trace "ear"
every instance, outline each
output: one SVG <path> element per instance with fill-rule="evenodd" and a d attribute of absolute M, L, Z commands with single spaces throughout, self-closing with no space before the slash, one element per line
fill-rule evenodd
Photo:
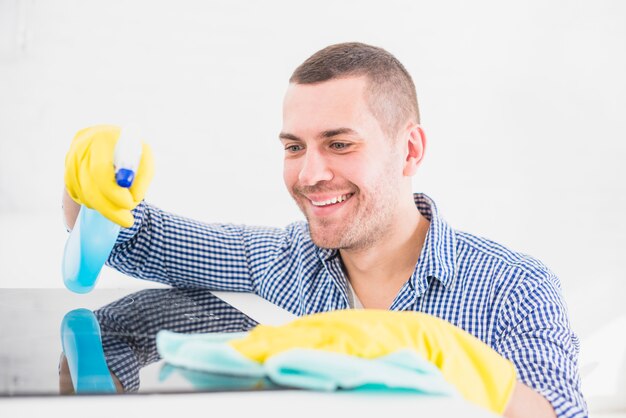
<path fill-rule="evenodd" d="M 408 177 L 414 175 L 422 161 L 426 146 L 426 137 L 424 132 L 420 125 L 416 124 L 412 124 L 407 127 L 405 135 L 405 146 L 406 158 L 403 170 L 403 175 Z"/>

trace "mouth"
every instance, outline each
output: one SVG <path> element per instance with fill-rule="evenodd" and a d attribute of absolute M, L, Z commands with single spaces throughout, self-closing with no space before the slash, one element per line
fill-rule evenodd
<path fill-rule="evenodd" d="M 311 210 L 313 215 L 318 216 L 326 216 L 330 215 L 334 213 L 346 204 L 355 193 L 347 193 L 334 196 L 323 196 L 311 198 L 307 198 L 310 202 L 312 206 Z"/>
<path fill-rule="evenodd" d="M 347 193 L 349 194 L 344 194 L 337 196 L 332 197 L 332 198 L 320 201 L 315 201 L 310 199 L 312 204 L 317 207 L 324 207 L 341 203 L 345 201 L 351 197 L 354 193 Z"/>

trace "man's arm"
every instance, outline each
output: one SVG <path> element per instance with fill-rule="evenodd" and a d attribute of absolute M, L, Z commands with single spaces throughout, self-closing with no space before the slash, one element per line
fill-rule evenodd
<path fill-rule="evenodd" d="M 72 230 L 76 221 L 80 209 L 80 205 L 73 200 L 69 195 L 66 189 L 64 187 L 62 200 L 63 214 L 66 226 L 68 230 Z"/>
<path fill-rule="evenodd" d="M 68 364 L 67 359 L 62 352 L 59 367 L 59 393 L 62 395 L 68 395 L 75 394 L 74 386 L 71 377 Z M 121 383 L 117 377 L 110 371 L 113 382 L 118 393 L 123 393 L 124 389 Z"/>
<path fill-rule="evenodd" d="M 581 391 L 577 359 L 579 347 L 578 340 L 570 325 L 558 278 L 546 269 L 536 270 L 518 285 L 507 298 L 507 303 L 500 312 L 500 316 L 497 326 L 500 330 L 501 337 L 494 347 L 500 354 L 514 363 L 517 371 L 518 385 L 507 410 L 513 416 L 534 416 L 547 401 L 553 410 L 552 414 L 562 418 L 586 417 L 588 412 Z"/>
<path fill-rule="evenodd" d="M 140 388 L 140 370 L 160 359 L 157 350 L 155 336 L 162 329 L 188 334 L 226 332 L 238 332 L 247 330 L 257 325 L 254 321 L 214 295 L 209 290 L 193 289 L 171 289 L 147 289 L 127 295 L 94 311 L 100 327 L 102 336 L 102 347 L 109 370 L 121 381 L 125 392 L 137 392 Z"/>
<path fill-rule="evenodd" d="M 152 214 L 156 219 L 146 222 L 147 226 L 141 229 L 145 217 L 150 216 L 142 209 L 132 228 L 122 230 L 109 259 L 106 264 L 133 277 L 156 281 L 172 285 L 193 285 L 221 290 L 229 290 L 250 291 L 250 278 L 247 266 L 245 246 L 240 234 L 235 230 L 218 226 L 211 226 L 162 212 Z M 81 206 L 72 199 L 65 188 L 62 199 L 64 221 L 69 232 L 74 228 Z M 236 270 L 219 269 L 219 264 L 227 263 L 237 266 Z M 216 284 L 213 280 L 219 280 L 223 277 L 223 283 Z M 198 258 L 198 254 L 203 254 L 202 261 Z"/>
<path fill-rule="evenodd" d="M 517 381 L 513 394 L 505 411 L 504 417 L 509 418 L 523 418 L 527 417 L 540 418 L 555 418 L 556 416 L 555 412 L 550 403 L 541 395 L 521 382 Z"/>
<path fill-rule="evenodd" d="M 161 218 L 148 223 L 150 228 L 145 227 L 142 236 L 136 236 L 144 219 L 138 219 L 131 228 L 123 229 L 117 243 L 107 264 L 130 276 L 165 283 L 169 285 L 186 285 L 191 284 L 221 290 L 240 290 L 250 291 L 250 278 L 247 269 L 246 253 L 241 235 L 230 228 L 211 227 L 194 221 L 176 217 L 163 213 L 168 219 Z M 69 232 L 73 229 L 81 206 L 73 200 L 64 187 L 62 201 L 64 221 Z M 238 264 L 237 272 L 222 270 L 216 275 L 217 265 L 223 263 Z M 204 253 L 202 265 L 206 266 L 206 270 L 200 266 L 200 262 L 194 262 L 198 253 Z M 230 284 L 224 276 L 224 283 L 214 284 L 213 279 L 219 280 L 225 275 L 233 279 Z M 163 244 L 170 248 L 166 251 L 162 248 Z M 188 239 L 194 235 L 193 243 Z M 168 224 L 168 228 L 163 228 L 164 224 Z M 238 246 L 240 251 L 234 251 Z M 124 244 L 122 249 L 120 243 Z"/>

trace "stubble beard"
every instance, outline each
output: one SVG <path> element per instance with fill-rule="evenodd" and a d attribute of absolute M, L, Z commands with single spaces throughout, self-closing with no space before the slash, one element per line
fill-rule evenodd
<path fill-rule="evenodd" d="M 309 203 L 305 201 L 305 197 L 293 190 L 292 195 L 308 222 L 311 239 L 316 246 L 323 248 L 357 251 L 367 249 L 372 247 L 383 238 L 390 229 L 393 223 L 393 218 L 398 205 L 397 190 L 382 179 L 377 184 L 366 196 L 356 186 L 352 185 L 351 190 L 355 190 L 354 195 L 346 202 L 354 206 L 350 212 L 342 215 L 344 216 L 340 221 L 314 217 L 309 214 L 305 207 Z"/>

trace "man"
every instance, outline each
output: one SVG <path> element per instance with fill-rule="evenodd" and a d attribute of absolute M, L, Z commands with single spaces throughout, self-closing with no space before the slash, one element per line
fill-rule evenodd
<path fill-rule="evenodd" d="M 586 406 L 581 394 L 577 365 L 578 341 L 570 327 L 558 280 L 541 262 L 481 238 L 454 230 L 440 216 L 433 201 L 423 194 L 413 194 L 411 180 L 423 158 L 427 140 L 421 127 L 415 89 L 411 77 L 399 61 L 383 49 L 358 43 L 332 45 L 314 54 L 293 72 L 284 101 L 282 131 L 279 136 L 284 149 L 284 182 L 308 221 L 291 224 L 284 229 L 202 224 L 161 211 L 142 200 L 151 176 L 152 163 L 150 150 L 146 145 L 135 187 L 129 191 L 113 186 L 110 152 L 120 131 L 113 127 L 98 127 L 79 132 L 66 158 L 66 187 L 73 200 L 95 208 L 124 227 L 108 263 L 125 274 L 178 286 L 195 285 L 220 290 L 254 292 L 298 315 L 355 307 L 421 311 L 439 317 L 471 333 L 515 365 L 518 381 L 506 409 L 505 416 L 586 416 Z M 66 210 L 70 226 L 74 221 L 77 205 L 66 195 Z M 91 149 L 107 149 L 99 158 Z"/>

